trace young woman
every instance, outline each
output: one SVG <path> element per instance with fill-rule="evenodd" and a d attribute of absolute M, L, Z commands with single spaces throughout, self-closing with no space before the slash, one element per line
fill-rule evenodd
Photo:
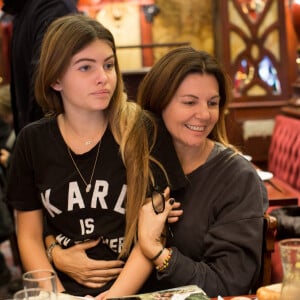
<path fill-rule="evenodd" d="M 122 269 L 124 262 L 118 258 L 127 258 L 133 245 L 136 234 L 138 212 L 151 186 L 158 186 L 160 190 L 172 182 L 174 187 L 182 185 L 182 180 L 172 181 L 172 171 L 168 177 L 160 162 L 166 160 L 176 164 L 176 154 L 155 142 L 156 127 L 149 116 L 135 103 L 127 101 L 116 55 L 116 48 L 112 34 L 97 21 L 82 15 L 61 17 L 52 23 L 45 34 L 35 80 L 35 89 L 36 99 L 46 114 L 45 118 L 30 124 L 23 128 L 18 136 L 13 156 L 8 187 L 8 202 L 16 211 L 18 243 L 23 266 L 25 270 L 52 268 L 53 251 L 62 248 L 73 249 L 88 240 L 88 246 L 81 250 L 79 263 L 83 268 L 92 261 L 93 271 L 88 280 L 90 284 L 84 285 L 73 279 L 70 272 L 56 269 L 58 276 L 58 291 L 66 291 L 74 295 L 95 295 L 108 289 Z M 56 239 L 45 252 L 44 234 L 52 234 Z M 149 149 L 158 156 L 153 158 Z M 154 135 L 149 140 L 149 132 Z"/>

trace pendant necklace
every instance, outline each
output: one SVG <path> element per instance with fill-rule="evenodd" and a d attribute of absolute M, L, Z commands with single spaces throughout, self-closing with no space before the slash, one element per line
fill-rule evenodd
<path fill-rule="evenodd" d="M 91 176 L 89 182 L 87 182 L 84 178 L 77 165 L 72 155 L 70 148 L 67 145 L 67 150 L 70 157 L 72 161 L 75 168 L 80 176 L 82 180 L 86 186 L 86 193 L 89 193 L 91 189 L 91 184 L 94 174 L 98 158 L 100 149 L 101 142 L 101 138 L 98 144 L 96 156 L 92 171 Z"/>

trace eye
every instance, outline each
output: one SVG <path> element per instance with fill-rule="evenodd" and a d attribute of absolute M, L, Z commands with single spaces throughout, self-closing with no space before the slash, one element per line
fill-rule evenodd
<path fill-rule="evenodd" d="M 90 68 L 90 65 L 84 65 L 80 67 L 79 66 L 79 70 L 85 72 L 89 70 L 90 70 L 91 66 Z"/>
<path fill-rule="evenodd" d="M 186 105 L 190 106 L 196 103 L 194 102 L 196 101 L 191 100 L 187 101 L 182 102 Z"/>
<path fill-rule="evenodd" d="M 196 102 L 196 98 L 194 97 L 183 97 L 182 99 L 182 103 L 185 105 L 190 106 L 194 105 Z"/>
<path fill-rule="evenodd" d="M 110 70 L 114 69 L 115 65 L 115 63 L 113 62 L 109 62 L 105 64 L 104 65 L 104 69 L 106 70 Z"/>
<path fill-rule="evenodd" d="M 213 98 L 208 101 L 208 105 L 211 106 L 218 106 L 220 101 L 220 98 L 219 97 L 215 97 Z"/>

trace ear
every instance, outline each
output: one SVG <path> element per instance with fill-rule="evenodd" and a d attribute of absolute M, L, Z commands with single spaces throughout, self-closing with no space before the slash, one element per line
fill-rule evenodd
<path fill-rule="evenodd" d="M 51 84 L 51 86 L 54 90 L 59 91 L 63 90 L 62 89 L 61 85 L 59 80 L 58 79 L 55 83 Z"/>

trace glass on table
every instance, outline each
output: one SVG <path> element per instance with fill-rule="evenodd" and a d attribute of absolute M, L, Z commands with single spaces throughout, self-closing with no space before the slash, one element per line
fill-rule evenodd
<path fill-rule="evenodd" d="M 300 300 L 300 238 L 296 238 L 294 239 L 287 239 L 279 241 L 280 256 L 283 269 L 283 279 L 280 300 Z"/>
<path fill-rule="evenodd" d="M 14 300 L 51 300 L 51 293 L 47 291 L 43 290 L 39 288 L 28 288 L 16 292 L 13 297 Z"/>
<path fill-rule="evenodd" d="M 37 270 L 29 271 L 23 274 L 22 278 L 24 289 L 37 288 L 39 288 L 45 291 L 47 291 L 51 293 L 51 300 L 53 300 L 57 299 L 57 287 L 56 282 L 57 276 L 55 271 L 53 270 L 43 269 L 39 269 Z"/>

